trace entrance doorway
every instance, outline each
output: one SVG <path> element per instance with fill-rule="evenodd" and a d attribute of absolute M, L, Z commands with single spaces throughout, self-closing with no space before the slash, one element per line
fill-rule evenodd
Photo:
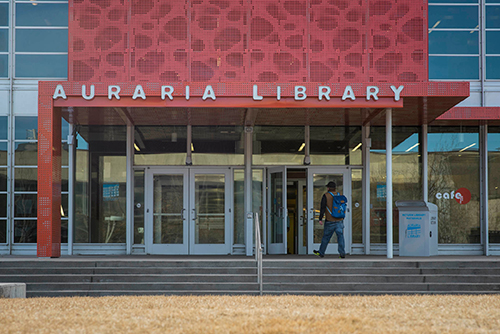
<path fill-rule="evenodd" d="M 151 169 L 146 171 L 146 220 L 145 229 L 146 253 L 152 254 L 231 254 L 230 236 L 231 198 L 231 176 L 230 169 L 215 168 Z"/>
<path fill-rule="evenodd" d="M 348 198 L 348 203 L 351 203 L 351 181 L 348 167 L 310 167 L 306 169 L 288 168 L 285 166 L 269 168 L 267 173 L 268 191 L 268 254 L 312 254 L 314 249 L 319 249 L 323 233 L 323 226 L 319 225 L 319 218 L 321 198 L 326 191 L 326 184 L 333 180 L 337 185 L 337 191 Z M 349 208 L 344 221 L 344 235 L 346 246 L 346 250 L 349 254 L 351 242 L 351 219 Z M 336 236 L 333 236 L 325 254 L 338 254 Z"/>

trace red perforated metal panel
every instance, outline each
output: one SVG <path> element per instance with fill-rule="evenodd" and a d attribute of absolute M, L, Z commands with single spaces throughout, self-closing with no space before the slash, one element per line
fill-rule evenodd
<path fill-rule="evenodd" d="M 38 130 L 38 193 L 37 248 L 37 256 L 42 257 L 60 257 L 61 232 L 61 216 L 60 212 L 61 198 L 61 113 L 60 108 L 53 108 L 53 104 L 52 95 L 54 86 L 41 83 L 39 85 Z"/>
<path fill-rule="evenodd" d="M 69 81 L 90 81 L 209 82 L 427 82 L 427 0 L 377 0 L 359 1 L 337 0 L 207 0 L 173 1 L 135 0 L 124 2 L 120 0 L 70 0 L 69 41 Z"/>

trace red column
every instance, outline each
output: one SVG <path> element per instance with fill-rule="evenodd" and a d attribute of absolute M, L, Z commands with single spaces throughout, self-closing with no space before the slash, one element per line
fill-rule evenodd
<path fill-rule="evenodd" d="M 39 87 L 38 128 L 38 203 L 37 214 L 38 218 L 37 225 L 37 257 L 60 257 L 61 253 L 61 216 L 60 212 L 61 198 L 61 108 L 53 108 L 53 101 L 52 96 L 55 85 L 50 83 L 40 82 Z"/>

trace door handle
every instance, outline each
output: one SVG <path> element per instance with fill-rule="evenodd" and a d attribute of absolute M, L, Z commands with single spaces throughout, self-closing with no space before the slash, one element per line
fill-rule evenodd
<path fill-rule="evenodd" d="M 196 220 L 197 218 L 197 216 L 196 209 L 192 209 L 193 219 L 191 220 Z"/>
<path fill-rule="evenodd" d="M 186 211 L 184 207 L 181 211 L 181 217 L 184 222 L 185 218 L 184 212 Z"/>

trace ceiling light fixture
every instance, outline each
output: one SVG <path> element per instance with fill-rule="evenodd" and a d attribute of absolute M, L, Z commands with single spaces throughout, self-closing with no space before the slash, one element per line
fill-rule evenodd
<path fill-rule="evenodd" d="M 298 150 L 298 152 L 300 152 L 304 149 L 305 145 L 305 143 L 302 143 Z"/>
<path fill-rule="evenodd" d="M 418 144 L 420 143 L 416 143 L 416 144 L 407 149 L 405 152 L 409 152 L 410 151 L 414 148 L 420 145 Z"/>
<path fill-rule="evenodd" d="M 359 143 L 353 150 L 352 152 L 354 152 L 359 149 L 362 145 L 362 143 Z"/>
<path fill-rule="evenodd" d="M 470 148 L 476 145 L 476 143 L 474 143 L 460 150 L 459 152 L 462 152 L 469 148 Z"/>

